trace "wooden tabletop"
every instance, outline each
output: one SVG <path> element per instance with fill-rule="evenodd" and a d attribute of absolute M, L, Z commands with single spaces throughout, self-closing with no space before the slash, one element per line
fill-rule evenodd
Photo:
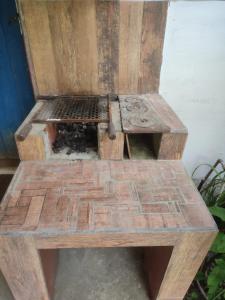
<path fill-rule="evenodd" d="M 32 234 L 47 235 L 51 233 L 91 233 L 107 232 L 142 233 L 165 231 L 204 231 L 216 230 L 216 226 L 201 197 L 180 161 L 139 161 L 89 161 L 31 161 L 21 162 L 1 205 L 0 214 L 0 234 Z"/>

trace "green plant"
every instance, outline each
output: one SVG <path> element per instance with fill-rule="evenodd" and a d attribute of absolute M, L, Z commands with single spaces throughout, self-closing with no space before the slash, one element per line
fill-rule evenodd
<path fill-rule="evenodd" d="M 225 299 L 225 167 L 222 161 L 218 160 L 213 166 L 207 164 L 210 169 L 205 178 L 199 184 L 198 188 L 216 223 L 219 229 L 219 233 L 216 238 L 195 279 L 186 296 L 186 300 L 199 300 L 203 299 L 212 300 L 220 300 Z M 200 165 L 193 171 L 193 178 L 197 171 L 202 165 Z"/>

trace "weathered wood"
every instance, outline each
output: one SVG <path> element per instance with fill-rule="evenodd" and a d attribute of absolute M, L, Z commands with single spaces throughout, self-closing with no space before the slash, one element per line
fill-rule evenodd
<path fill-rule="evenodd" d="M 19 156 L 20 160 L 42 160 L 46 158 L 45 147 L 46 147 L 44 139 L 44 134 L 46 127 L 46 125 L 38 125 L 36 124 L 32 125 L 32 120 L 35 115 L 40 109 L 42 107 L 43 103 L 42 101 L 38 101 L 33 108 L 26 118 L 17 130 L 15 134 L 15 139 Z M 30 129 L 24 139 L 21 140 L 20 135 L 24 130 L 27 126 L 30 126 Z"/>
<path fill-rule="evenodd" d="M 30 133 L 24 141 L 18 141 L 16 142 L 19 155 L 20 159 L 21 160 L 25 161 L 26 160 L 43 160 L 46 158 L 45 151 L 45 144 L 44 139 L 42 134 L 33 134 L 32 131 Z M 45 130 L 41 130 L 42 133 Z"/>
<path fill-rule="evenodd" d="M 47 284 L 50 292 L 53 287 L 53 280 L 47 274 L 47 268 L 42 269 L 38 249 L 46 249 L 94 247 L 174 246 L 173 251 L 166 270 L 167 262 L 171 253 L 164 254 L 164 259 L 158 260 L 154 259 L 151 263 L 153 269 L 148 272 L 150 276 L 155 269 L 158 273 L 157 282 L 152 286 L 155 291 L 153 299 L 161 300 L 182 299 L 218 231 L 213 219 L 190 178 L 189 178 L 180 161 L 103 161 L 99 160 L 73 162 L 57 161 L 42 161 L 22 162 L 19 167 L 3 201 L 0 208 L 0 267 L 16 299 L 48 299 Z M 55 264 L 51 264 L 49 275 L 53 273 Z M 151 258 L 156 257 L 157 252 L 152 251 Z M 44 282 L 44 273 L 48 283 Z"/>
<path fill-rule="evenodd" d="M 13 237 L 8 237 L 0 236 L 0 243 L 1 244 L 0 251 L 0 268 L 16 300 L 34 300 L 32 299 L 41 300 L 50 300 L 47 289 L 39 255 L 38 251 L 35 247 L 32 237 L 21 237 L 17 238 Z"/>
<path fill-rule="evenodd" d="M 160 2 L 162 3 L 156 1 L 151 3 L 149 6 L 149 2 L 144 2 L 143 12 L 142 31 L 142 41 L 140 57 L 140 67 L 139 86 L 138 90 L 142 93 L 147 93 L 150 91 L 158 91 L 159 84 L 160 78 L 160 72 L 162 60 L 162 56 L 164 37 L 164 32 L 166 24 L 167 8 L 167 2 Z M 151 47 L 148 46 L 151 45 Z"/>
<path fill-rule="evenodd" d="M 160 95 L 156 94 L 144 94 L 142 95 L 120 95 L 119 97 L 121 109 L 121 114 L 123 131 L 127 134 L 127 140 L 129 140 L 129 134 L 134 134 L 150 133 L 152 134 L 153 146 L 151 150 L 155 152 L 156 157 L 159 159 L 170 159 L 174 160 L 181 159 L 186 142 L 188 133 L 186 128 L 172 109 Z"/>
<path fill-rule="evenodd" d="M 67 0 L 57 1 L 47 0 L 43 1 L 31 0 L 18 0 L 20 13 L 25 37 L 26 50 L 28 55 L 31 74 L 36 96 L 40 95 L 69 94 L 94 94 L 117 93 L 121 94 L 130 93 L 158 92 L 159 82 L 167 6 L 167 2 L 139 2 L 127 1 L 123 2 L 117 1 L 97 1 L 87 0 L 83 1 Z"/>
<path fill-rule="evenodd" d="M 99 123 L 98 126 L 98 150 L 100 159 L 104 159 L 121 160 L 123 159 L 124 151 L 124 134 L 122 131 L 120 114 L 120 110 L 119 103 L 117 102 L 111 102 L 112 122 L 114 125 L 116 135 L 116 139 L 112 140 L 109 137 L 108 128 L 108 124 L 103 123 Z"/>
<path fill-rule="evenodd" d="M 157 299 L 158 300 L 183 299 L 190 285 L 208 251 L 212 243 L 215 238 L 216 234 L 215 232 L 200 232 L 190 233 L 190 232 L 182 235 L 181 239 L 177 241 L 175 246 L 166 272 L 161 285 Z"/>
<path fill-rule="evenodd" d="M 173 229 L 178 231 L 215 229 L 215 224 L 193 183 L 186 173 L 180 161 L 159 161 L 155 160 L 137 161 L 104 161 L 98 160 L 90 161 L 67 162 L 63 161 L 33 161 L 22 162 L 16 174 L 16 180 L 12 182 L 2 204 L 4 207 L 0 222 L 0 232 L 11 234 L 30 232 L 34 234 L 49 233 L 84 233 L 110 232 L 143 233 L 148 233 L 160 230 L 164 231 Z"/>
<path fill-rule="evenodd" d="M 35 236 L 35 240 L 37 248 L 41 249 L 72 248 L 97 248 L 120 247 L 146 247 L 153 246 L 153 247 L 161 245 L 162 246 L 169 246 L 174 245 L 179 237 L 177 233 L 168 232 L 168 233 L 163 232 L 145 233 L 112 233 L 108 232 L 98 233 L 93 234 L 55 234 L 47 236 Z"/>
<path fill-rule="evenodd" d="M 186 142 L 187 138 L 187 133 L 163 133 L 159 139 L 159 146 L 158 150 L 156 150 L 158 160 L 159 159 L 164 159 L 168 160 L 169 159 L 174 160 L 181 159 L 182 157 Z M 157 137 L 155 137 L 156 141 Z"/>

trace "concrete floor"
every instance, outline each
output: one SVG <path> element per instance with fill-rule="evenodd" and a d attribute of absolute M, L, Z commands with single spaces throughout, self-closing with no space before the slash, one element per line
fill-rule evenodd
<path fill-rule="evenodd" d="M 143 255 L 141 249 L 133 248 L 118 248 L 116 249 L 111 248 L 107 249 L 81 249 L 61 250 L 58 271 L 56 281 L 56 285 L 55 300 L 141 300 L 145 300 L 149 299 L 147 295 L 145 278 L 143 270 Z M 13 299 L 2 275 L 0 273 L 0 300 L 13 300 Z"/>

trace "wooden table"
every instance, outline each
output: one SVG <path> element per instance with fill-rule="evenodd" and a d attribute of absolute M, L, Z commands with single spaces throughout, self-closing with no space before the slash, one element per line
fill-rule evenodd
<path fill-rule="evenodd" d="M 51 259 L 54 249 L 65 248 L 118 247 L 145 247 L 146 257 L 146 268 L 148 272 L 150 292 L 153 299 L 168 300 L 183 299 L 185 294 L 217 233 L 217 228 L 213 220 L 193 183 L 186 173 L 180 161 L 62 161 L 58 162 L 50 161 L 29 161 L 21 163 L 7 192 L 1 206 L 0 215 L 0 267 L 16 300 L 48 300 L 53 283 L 43 263 L 50 260 L 46 258 L 46 253 Z M 54 269 L 52 264 L 47 270 L 52 273 Z"/>

